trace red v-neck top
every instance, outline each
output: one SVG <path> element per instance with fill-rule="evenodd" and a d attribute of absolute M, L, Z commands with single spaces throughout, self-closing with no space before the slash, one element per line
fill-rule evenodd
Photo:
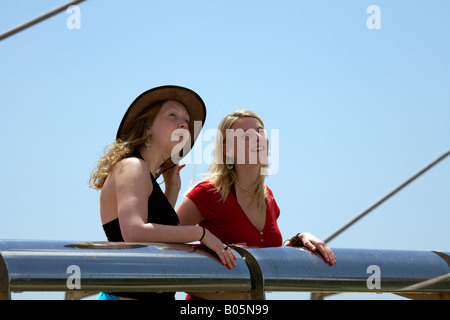
<path fill-rule="evenodd" d="M 203 226 L 211 232 L 224 243 L 231 244 L 241 244 L 252 247 L 276 247 L 282 245 L 282 236 L 277 224 L 277 220 L 280 214 L 280 210 L 274 198 L 271 190 L 266 185 L 267 191 L 266 201 L 267 205 L 266 220 L 263 230 L 258 230 L 252 223 L 242 209 L 234 195 L 230 191 L 224 203 L 221 199 L 220 194 L 215 190 L 214 185 L 207 181 L 203 181 L 194 187 L 189 193 L 187 197 L 192 200 L 202 213 L 204 218 L 199 225 Z"/>

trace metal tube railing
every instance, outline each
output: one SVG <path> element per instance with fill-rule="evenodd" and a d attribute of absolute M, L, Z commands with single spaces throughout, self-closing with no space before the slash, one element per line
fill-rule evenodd
<path fill-rule="evenodd" d="M 238 257 L 236 268 L 229 270 L 223 266 L 213 252 L 201 246 L 168 244 L 89 242 L 0 240 L 0 299 L 10 299 L 11 292 L 34 291 L 92 291 L 126 291 L 215 292 L 219 291 L 246 292 L 250 299 L 264 299 L 264 293 L 277 291 L 316 292 L 397 292 L 417 294 L 450 294 L 450 267 L 447 261 L 449 252 L 410 251 L 394 250 L 333 249 L 338 261 L 332 268 L 324 263 L 321 257 L 304 248 L 283 247 L 271 248 L 232 247 Z"/>

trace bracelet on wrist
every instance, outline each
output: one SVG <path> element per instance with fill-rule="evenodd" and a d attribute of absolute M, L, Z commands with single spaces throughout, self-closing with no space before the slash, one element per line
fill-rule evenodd
<path fill-rule="evenodd" d="M 198 240 L 201 241 L 202 241 L 205 235 L 206 231 L 205 227 L 203 226 L 199 226 L 203 229 L 203 233 L 200 239 Z"/>
<path fill-rule="evenodd" d="M 288 240 L 286 241 L 289 241 L 289 245 L 292 246 L 303 246 L 303 244 L 302 240 L 300 240 L 298 236 L 302 233 L 297 233 L 297 234 Z"/>

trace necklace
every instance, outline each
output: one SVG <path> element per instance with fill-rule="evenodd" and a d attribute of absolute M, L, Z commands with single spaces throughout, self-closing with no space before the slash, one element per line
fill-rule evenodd
<path fill-rule="evenodd" d="M 234 181 L 243 189 L 250 194 L 257 192 L 256 191 L 256 190 L 252 192 L 253 191 L 250 191 L 244 187 L 236 180 Z"/>

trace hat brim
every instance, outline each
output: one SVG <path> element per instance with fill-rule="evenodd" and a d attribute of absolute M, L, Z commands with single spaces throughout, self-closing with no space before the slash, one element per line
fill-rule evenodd
<path fill-rule="evenodd" d="M 206 117 L 206 109 L 205 104 L 199 95 L 190 89 L 184 87 L 172 85 L 167 85 L 150 89 L 136 98 L 130 106 L 123 117 L 116 136 L 117 140 L 126 138 L 130 133 L 135 121 L 149 105 L 162 100 L 174 100 L 183 104 L 189 114 L 190 119 L 189 128 L 191 139 L 191 144 L 187 151 L 185 146 L 182 156 L 183 158 L 193 146 L 199 134 L 200 130 L 194 130 L 194 121 L 201 121 L 201 126 L 203 127 Z"/>

